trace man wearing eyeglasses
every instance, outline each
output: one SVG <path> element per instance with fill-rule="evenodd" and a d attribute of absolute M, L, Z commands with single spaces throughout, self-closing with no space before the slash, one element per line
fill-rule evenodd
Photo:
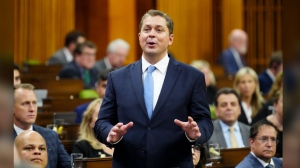
<path fill-rule="evenodd" d="M 266 120 L 261 120 L 253 125 L 250 130 L 250 137 L 249 139 L 251 151 L 250 154 L 245 157 L 243 161 L 238 164 L 236 168 L 281 168 L 282 166 L 282 160 L 278 159 L 279 158 L 274 157 L 276 150 L 276 144 L 278 143 L 277 136 L 277 130 L 275 126 L 270 122 Z"/>
<path fill-rule="evenodd" d="M 97 48 L 96 45 L 89 41 L 77 45 L 74 52 L 74 60 L 71 62 L 66 64 L 59 73 L 58 75 L 60 78 L 77 79 L 81 79 L 83 82 L 84 87 L 87 89 L 94 89 L 97 78 L 98 71 L 97 70 L 94 65 L 95 65 L 95 60 Z"/>

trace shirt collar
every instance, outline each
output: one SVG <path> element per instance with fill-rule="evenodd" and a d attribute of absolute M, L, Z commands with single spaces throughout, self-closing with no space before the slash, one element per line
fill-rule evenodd
<path fill-rule="evenodd" d="M 268 163 L 264 161 L 257 157 L 256 156 L 251 150 L 251 153 L 254 157 L 258 159 L 258 160 L 263 166 L 264 167 L 265 167 L 270 164 L 273 168 L 275 168 L 275 165 L 272 158 L 271 157 L 270 163 Z"/>
<path fill-rule="evenodd" d="M 106 69 L 112 69 L 112 66 L 107 57 L 105 57 L 104 60 L 105 66 L 106 64 Z"/>
<path fill-rule="evenodd" d="M 70 62 L 74 59 L 73 58 L 72 52 L 71 54 L 67 47 L 64 47 L 63 50 L 64 53 L 68 62 Z"/>
<path fill-rule="evenodd" d="M 266 72 L 270 77 L 274 83 L 275 79 L 276 81 L 276 76 L 269 70 L 271 69 L 267 69 Z"/>
<path fill-rule="evenodd" d="M 219 120 L 219 122 L 221 126 L 222 132 L 224 132 L 225 133 L 229 131 L 230 126 L 225 123 L 221 120 Z M 235 122 L 233 125 L 234 131 L 240 131 L 240 129 L 238 125 L 238 122 Z"/>
<path fill-rule="evenodd" d="M 14 124 L 14 128 L 18 136 L 20 133 L 21 133 L 25 131 L 26 130 L 24 130 L 20 128 Z M 33 127 L 32 124 L 28 130 L 33 130 Z"/>
<path fill-rule="evenodd" d="M 153 65 L 154 66 L 155 66 L 157 70 L 161 72 L 162 74 L 166 74 L 167 69 L 170 58 L 169 59 L 168 54 L 166 54 L 163 59 L 160 60 L 160 61 Z M 142 57 L 142 72 L 145 72 L 148 67 L 148 66 L 152 65 L 144 58 L 144 54 Z"/>

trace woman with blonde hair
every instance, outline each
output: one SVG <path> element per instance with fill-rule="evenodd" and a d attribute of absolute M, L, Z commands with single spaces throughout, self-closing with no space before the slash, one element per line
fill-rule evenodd
<path fill-rule="evenodd" d="M 214 75 L 211 69 L 210 70 L 210 65 L 207 61 L 203 60 L 195 60 L 190 63 L 191 67 L 192 66 L 204 73 L 205 80 L 207 91 L 207 100 L 210 105 L 213 104 L 215 96 L 217 91 L 216 86 L 216 80 Z"/>
<path fill-rule="evenodd" d="M 251 125 L 253 117 L 255 117 L 259 111 L 262 107 L 264 102 L 264 100 L 260 92 L 258 79 L 258 75 L 257 74 L 252 68 L 248 67 L 243 67 L 245 68 L 242 68 L 236 73 L 233 84 L 233 88 L 239 93 L 241 100 L 241 102 L 242 110 L 238 120 L 248 125 Z"/>
<path fill-rule="evenodd" d="M 98 115 L 102 101 L 102 100 L 103 99 L 99 98 L 91 102 L 86 111 L 84 112 L 82 121 L 80 125 L 79 133 L 79 137 L 73 147 L 73 153 L 82 153 L 84 158 L 85 157 L 91 158 L 94 157 L 101 157 L 112 156 L 113 152 L 113 150 L 107 147 L 103 144 L 98 141 L 94 134 L 93 128 L 94 128 L 96 120 L 98 119 Z"/>

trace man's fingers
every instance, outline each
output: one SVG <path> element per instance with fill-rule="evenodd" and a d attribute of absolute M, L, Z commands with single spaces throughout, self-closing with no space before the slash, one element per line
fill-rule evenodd
<path fill-rule="evenodd" d="M 181 127 L 184 125 L 183 122 L 177 119 L 176 120 L 175 118 L 174 123 Z"/>

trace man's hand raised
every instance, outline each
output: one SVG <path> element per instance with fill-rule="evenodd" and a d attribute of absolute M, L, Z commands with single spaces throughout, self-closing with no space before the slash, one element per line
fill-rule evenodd
<path fill-rule="evenodd" d="M 109 133 L 107 138 L 107 142 L 112 143 L 118 142 L 121 138 L 127 131 L 127 130 L 133 126 L 133 122 L 129 122 L 129 123 L 125 125 L 122 123 L 118 123 L 113 127 L 112 128 Z"/>
<path fill-rule="evenodd" d="M 193 118 L 189 116 L 187 122 L 183 122 L 177 119 L 174 120 L 175 124 L 176 124 L 181 127 L 188 137 L 189 138 L 192 140 L 194 140 L 198 139 L 201 135 L 199 128 L 197 124 L 193 119 Z"/>

